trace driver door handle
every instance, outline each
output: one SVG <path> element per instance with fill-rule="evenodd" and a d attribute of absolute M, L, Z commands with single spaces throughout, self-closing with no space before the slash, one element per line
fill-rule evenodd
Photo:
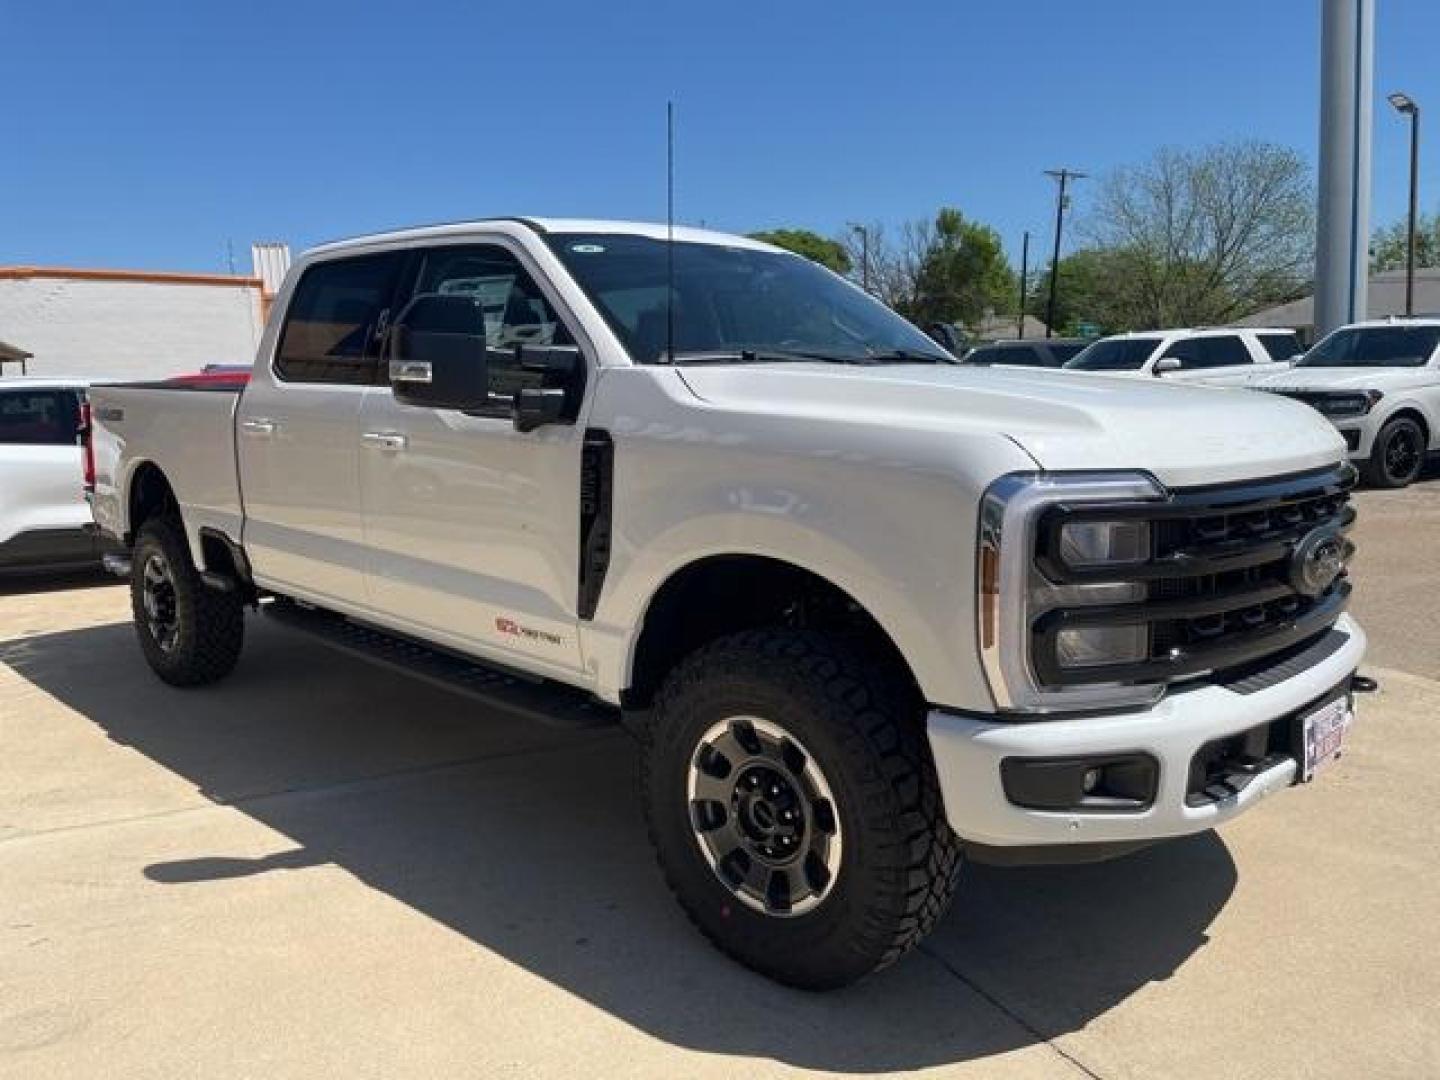
<path fill-rule="evenodd" d="M 248 418 L 242 420 L 240 424 L 242 430 L 247 434 L 259 436 L 268 436 L 274 434 L 278 426 L 275 421 L 264 418 Z"/>
<path fill-rule="evenodd" d="M 361 437 L 363 444 L 373 448 L 389 451 L 399 451 L 405 449 L 409 439 L 403 434 L 395 432 L 364 432 Z"/>

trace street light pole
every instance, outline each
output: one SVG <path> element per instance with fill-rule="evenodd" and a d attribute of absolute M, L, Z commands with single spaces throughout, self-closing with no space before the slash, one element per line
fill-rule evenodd
<path fill-rule="evenodd" d="M 1088 174 L 1063 168 L 1058 170 L 1046 170 L 1046 174 L 1058 179 L 1058 190 L 1053 252 L 1050 274 L 1046 326 L 1046 338 L 1052 337 L 1054 327 L 1058 280 L 1058 263 L 1060 256 L 1064 214 L 1067 202 L 1067 186 L 1069 181 L 1086 178 Z"/>
<path fill-rule="evenodd" d="M 1025 318 L 1028 287 L 1028 257 L 1031 233 L 1027 230 L 1023 234 L 1018 316 L 1017 321 L 1017 339 L 1023 340 L 1025 336 Z"/>
<path fill-rule="evenodd" d="M 1414 313 L 1414 291 L 1418 219 L 1418 180 L 1420 108 L 1407 94 L 1397 92 L 1389 95 L 1388 100 L 1397 111 L 1410 118 L 1410 164 L 1406 267 L 1405 314 L 1411 317 Z"/>

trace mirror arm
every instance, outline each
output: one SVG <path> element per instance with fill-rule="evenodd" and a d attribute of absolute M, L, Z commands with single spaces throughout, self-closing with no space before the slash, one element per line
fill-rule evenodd
<path fill-rule="evenodd" d="M 563 418 L 567 397 L 565 390 L 550 388 L 523 388 L 513 397 L 514 427 L 521 432 L 528 432 L 540 427 L 557 422 Z"/>

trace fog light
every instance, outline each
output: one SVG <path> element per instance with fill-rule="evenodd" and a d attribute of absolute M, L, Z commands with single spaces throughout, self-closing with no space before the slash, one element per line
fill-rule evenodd
<path fill-rule="evenodd" d="M 1000 765 L 1002 785 L 1009 802 L 1022 808 L 1056 812 L 1140 812 L 1152 805 L 1158 789 L 1159 763 L 1147 753 L 1124 754 L 1073 758 L 1004 758 Z"/>
<path fill-rule="evenodd" d="M 1073 669 L 1139 662 L 1145 660 L 1148 654 L 1148 627 L 1138 624 L 1131 625 L 1070 627 L 1058 631 L 1055 642 L 1056 659 L 1060 667 Z"/>

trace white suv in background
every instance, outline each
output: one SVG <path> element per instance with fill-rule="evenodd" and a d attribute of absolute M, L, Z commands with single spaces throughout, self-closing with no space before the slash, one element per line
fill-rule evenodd
<path fill-rule="evenodd" d="M 1291 361 L 1303 352 L 1294 329 L 1257 329 L 1217 328 L 1133 332 L 1100 339 L 1065 364 L 1064 369 L 1130 376 L 1163 376 L 1177 380 L 1227 385 L 1243 385 L 1262 375 L 1288 369 Z"/>
<path fill-rule="evenodd" d="M 95 527 L 84 489 L 84 453 L 80 440 L 81 410 L 88 384 L 82 379 L 0 378 L 0 572 L 26 572 L 97 565 L 108 547 Z"/>
<path fill-rule="evenodd" d="M 1364 479 L 1375 487 L 1403 488 L 1419 476 L 1428 453 L 1440 447 L 1440 317 L 1362 322 L 1341 327 L 1325 337 L 1288 370 L 1257 380 L 1252 388 L 1282 394 L 1311 405 L 1332 421 L 1345 439 L 1351 459 L 1359 464 Z"/>

